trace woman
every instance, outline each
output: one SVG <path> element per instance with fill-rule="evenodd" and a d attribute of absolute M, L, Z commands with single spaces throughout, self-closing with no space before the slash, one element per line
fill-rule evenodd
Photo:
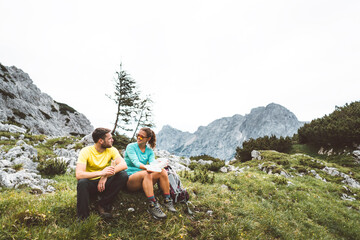
<path fill-rule="evenodd" d="M 149 128 L 142 128 L 137 135 L 137 142 L 129 144 L 126 149 L 124 158 L 128 167 L 126 171 L 129 175 L 129 179 L 127 183 L 127 189 L 130 191 L 137 191 L 142 189 L 147 197 L 149 202 L 149 211 L 155 219 L 162 218 L 166 218 L 166 214 L 161 209 L 154 195 L 153 185 L 159 181 L 160 187 L 164 195 L 164 205 L 170 212 L 177 212 L 173 205 L 172 199 L 170 197 L 170 187 L 167 172 L 163 169 L 159 172 L 154 172 L 146 169 L 146 165 L 150 164 L 155 161 L 155 156 L 153 150 L 156 145 L 156 137 L 154 132 Z M 147 146 L 148 143 L 150 147 Z"/>

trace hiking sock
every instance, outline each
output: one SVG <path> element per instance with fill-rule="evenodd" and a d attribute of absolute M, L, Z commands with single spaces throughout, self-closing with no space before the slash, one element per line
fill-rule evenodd
<path fill-rule="evenodd" d="M 163 194 L 165 200 L 171 199 L 170 198 L 170 194 Z"/>
<path fill-rule="evenodd" d="M 147 197 L 149 202 L 156 202 L 156 199 L 154 195 L 150 196 Z"/>

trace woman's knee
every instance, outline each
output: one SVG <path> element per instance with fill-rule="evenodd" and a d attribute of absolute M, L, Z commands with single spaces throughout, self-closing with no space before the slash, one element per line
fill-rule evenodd
<path fill-rule="evenodd" d="M 148 181 L 152 181 L 154 177 L 154 174 L 148 173 L 144 176 L 144 181 L 146 179 Z"/>
<path fill-rule="evenodd" d="M 161 174 L 160 172 L 160 176 L 163 178 L 167 178 L 166 179 L 168 178 L 168 174 L 166 170 L 162 169 Z"/>

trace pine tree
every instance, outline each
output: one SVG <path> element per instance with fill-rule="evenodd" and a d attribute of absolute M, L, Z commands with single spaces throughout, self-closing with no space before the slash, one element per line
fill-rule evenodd
<path fill-rule="evenodd" d="M 108 95 L 108 97 L 114 101 L 117 105 L 117 110 L 116 117 L 113 130 L 112 129 L 112 134 L 114 134 L 118 127 L 126 131 L 130 131 L 133 130 L 127 127 L 132 123 L 136 106 L 136 103 L 139 99 L 139 94 L 136 88 L 136 83 L 130 76 L 127 72 L 122 69 L 122 63 L 120 63 L 120 71 L 116 71 L 115 85 L 114 98 Z"/>

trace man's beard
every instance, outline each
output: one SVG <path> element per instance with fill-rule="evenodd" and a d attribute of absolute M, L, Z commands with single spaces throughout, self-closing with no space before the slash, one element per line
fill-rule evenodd
<path fill-rule="evenodd" d="M 111 148 L 112 146 L 112 144 L 108 144 L 104 143 L 100 146 L 103 148 Z"/>

